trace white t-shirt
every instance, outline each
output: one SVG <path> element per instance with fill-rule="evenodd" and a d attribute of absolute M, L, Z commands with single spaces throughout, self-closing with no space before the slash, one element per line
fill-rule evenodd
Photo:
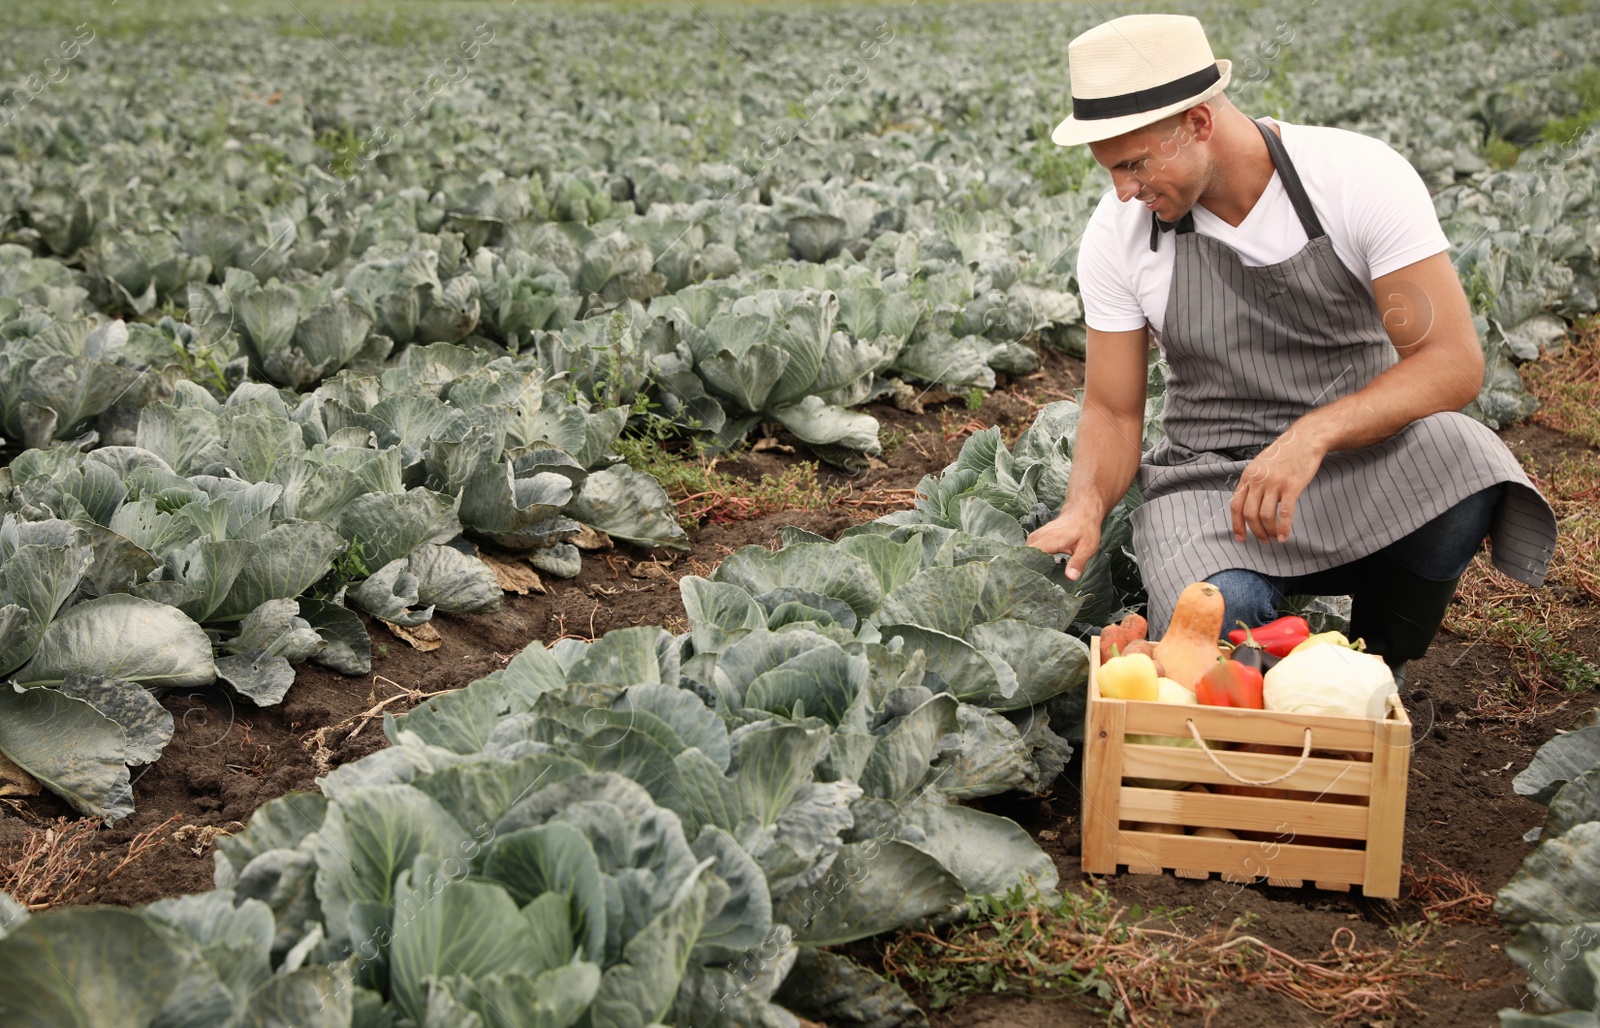
<path fill-rule="evenodd" d="M 1337 255 L 1371 291 L 1372 280 L 1449 249 L 1425 184 L 1406 159 L 1381 140 L 1342 129 L 1275 122 L 1281 129 L 1281 139 Z M 1078 277 L 1088 327 L 1103 331 L 1129 331 L 1148 326 L 1159 343 L 1170 291 L 1175 249 L 1172 233 L 1163 233 L 1157 252 L 1149 250 L 1151 211 L 1138 201 L 1120 202 L 1113 189 L 1102 198 L 1089 222 L 1079 248 Z M 1231 226 L 1198 204 L 1193 208 L 1195 231 L 1218 239 L 1237 252 L 1245 265 L 1258 266 L 1285 262 L 1309 242 L 1276 171 L 1263 194 L 1238 228 Z"/>

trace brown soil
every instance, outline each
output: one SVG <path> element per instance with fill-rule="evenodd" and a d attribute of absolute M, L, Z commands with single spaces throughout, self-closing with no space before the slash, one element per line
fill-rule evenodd
<path fill-rule="evenodd" d="M 439 615 L 434 621 L 442 643 L 432 652 L 417 651 L 373 622 L 373 675 L 356 680 L 307 664 L 281 707 L 260 709 L 215 690 L 169 695 L 163 700 L 178 721 L 176 737 L 158 764 L 135 772 L 136 814 L 97 835 L 83 852 L 91 868 L 68 902 L 134 904 L 211 887 L 214 831 L 237 830 L 260 804 L 287 791 L 313 789 L 318 774 L 384 746 L 381 719 L 361 716 L 394 696 L 384 710 L 399 713 L 428 693 L 462 686 L 501 665 L 525 645 L 566 635 L 592 638 L 615 628 L 644 624 L 685 627 L 676 580 L 684 574 L 708 574 L 720 559 L 743 545 L 775 545 L 781 528 L 793 525 L 831 538 L 853 523 L 911 503 L 908 490 L 952 461 L 969 431 L 997 423 L 1012 440 L 1041 404 L 1070 396 L 1083 382 L 1083 364 L 1051 352 L 1042 372 L 997 389 L 973 412 L 959 398 L 932 404 L 919 416 L 880 403 L 869 409 L 883 423 L 884 457 L 854 479 L 824 470 L 823 485 L 845 487 L 845 497 L 822 511 L 793 511 L 730 524 L 708 524 L 692 534 L 689 554 L 648 553 L 628 546 L 585 554 L 583 572 L 573 581 L 545 579 L 546 594 L 506 595 L 503 610 L 489 615 Z M 1406 698 L 1417 729 L 1407 816 L 1407 864 L 1422 873 L 1435 869 L 1427 857 L 1470 877 L 1490 895 L 1508 880 L 1530 849 L 1521 834 L 1541 821 L 1544 809 L 1513 794 L 1510 781 L 1538 746 L 1594 702 L 1594 696 L 1543 695 L 1537 708 L 1521 712 L 1479 703 L 1510 676 L 1507 651 L 1442 634 L 1427 657 L 1415 663 Z M 1381 901 L 1350 894 L 1125 875 L 1103 881 L 1115 897 L 1146 910 L 1184 908 L 1177 922 L 1192 932 L 1246 917 L 1251 934 L 1299 958 L 1316 958 L 1343 927 L 1374 947 L 1389 943 L 1386 926 L 1425 918 L 1417 900 Z M 1521 1003 L 1523 975 L 1500 951 L 1505 934 L 1491 914 L 1481 922 L 1439 928 L 1427 951 L 1446 958 L 1459 981 L 1428 983 L 1408 997 L 1420 1012 L 1372 1024 L 1494 1025 L 1496 1009 Z M 995 798 L 986 806 L 1023 824 L 1055 859 L 1065 887 L 1080 881 L 1075 764 L 1043 799 Z M 1066 1003 L 990 995 L 930 1013 L 937 1028 L 1100 1024 L 1103 1019 Z M 1242 983 L 1220 994 L 1214 1015 L 1172 1022 L 1223 1028 L 1324 1023 L 1287 998 Z M 1537 425 L 1522 425 L 1501 434 L 1535 474 L 1588 447 Z M 0 854 L 11 853 L 28 828 L 71 813 L 51 797 L 0 800 Z M 719 465 L 752 481 L 803 458 L 771 449 Z M 156 841 L 113 879 L 106 877 L 143 832 Z M 1583 653 L 1597 660 L 1593 640 L 1584 640 Z"/>

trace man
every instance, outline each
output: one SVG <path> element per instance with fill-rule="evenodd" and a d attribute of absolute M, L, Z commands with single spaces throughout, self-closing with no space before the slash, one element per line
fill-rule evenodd
<path fill-rule="evenodd" d="M 1061 515 L 1029 536 L 1029 545 L 1070 556 L 1066 575 L 1076 580 L 1099 543 L 1102 521 L 1136 476 L 1144 502 L 1133 515 L 1135 552 L 1148 593 L 1152 635 L 1167 626 L 1177 595 L 1190 581 L 1209 580 L 1225 595 L 1227 627 L 1269 622 L 1286 594 L 1353 595 L 1351 631 L 1398 670 L 1427 651 L 1458 580 L 1487 534 L 1499 569 L 1527 583 L 1541 585 L 1555 544 L 1555 516 L 1496 435 L 1458 411 L 1479 394 L 1484 366 L 1468 305 L 1424 185 L 1406 161 L 1383 142 L 1344 130 L 1254 121 L 1226 100 L 1231 62 L 1216 60 L 1198 20 L 1165 14 L 1117 18 L 1076 38 L 1068 49 L 1074 112 L 1052 134 L 1057 145 L 1086 144 L 1115 183 L 1092 216 L 1081 243 L 1078 274 L 1088 328 L 1087 381 L 1071 476 Z M 1152 335 L 1170 366 L 1163 417 L 1166 439 L 1140 460 L 1147 354 Z"/>

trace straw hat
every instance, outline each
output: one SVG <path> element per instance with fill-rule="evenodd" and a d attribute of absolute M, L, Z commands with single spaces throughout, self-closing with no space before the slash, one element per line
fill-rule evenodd
<path fill-rule="evenodd" d="M 1055 128 L 1051 139 L 1062 147 L 1109 139 L 1152 123 L 1214 97 L 1230 83 L 1231 61 L 1215 59 L 1201 23 L 1190 16 L 1148 14 L 1119 17 L 1077 36 L 1067 48 L 1074 113 Z"/>

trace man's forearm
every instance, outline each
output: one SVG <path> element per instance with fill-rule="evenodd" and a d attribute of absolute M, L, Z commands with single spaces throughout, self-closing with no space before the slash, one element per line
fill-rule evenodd
<path fill-rule="evenodd" d="M 1308 433 L 1325 452 L 1359 448 L 1382 442 L 1421 418 L 1438 412 L 1458 410 L 1471 399 L 1461 400 L 1469 387 L 1474 397 L 1481 382 L 1481 370 L 1477 377 L 1478 386 L 1463 382 L 1461 363 L 1447 348 L 1437 346 L 1393 365 L 1360 390 L 1309 412 L 1295 422 L 1290 431 Z"/>
<path fill-rule="evenodd" d="M 1086 403 L 1081 414 L 1073 455 L 1073 463 L 1062 511 L 1077 508 L 1092 511 L 1101 519 L 1125 495 L 1138 469 L 1142 447 L 1143 417 L 1125 418 L 1100 405 Z"/>

